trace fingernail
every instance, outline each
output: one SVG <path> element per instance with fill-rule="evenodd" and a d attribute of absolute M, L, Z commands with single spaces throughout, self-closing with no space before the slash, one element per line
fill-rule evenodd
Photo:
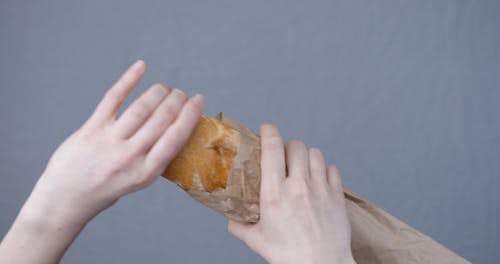
<path fill-rule="evenodd" d="M 260 132 L 262 137 L 262 135 L 267 136 L 277 134 L 279 134 L 279 130 L 278 130 L 277 126 L 271 123 L 267 123 L 267 122 L 262 124 Z"/>
<path fill-rule="evenodd" d="M 175 87 L 173 91 L 176 93 L 180 94 L 184 94 L 184 90 L 183 92 L 180 88 L 176 87 Z"/>
<path fill-rule="evenodd" d="M 195 94 L 197 95 L 194 95 L 191 99 L 195 104 L 200 105 L 202 104 L 204 99 L 203 95 L 199 94 Z"/>
<path fill-rule="evenodd" d="M 131 67 L 132 70 L 137 71 L 143 68 L 145 64 L 146 63 L 142 60 L 137 60 Z"/>
<path fill-rule="evenodd" d="M 161 84 L 167 92 L 168 93 L 172 90 L 172 86 L 171 88 L 168 84 L 162 84 L 164 83 Z"/>
<path fill-rule="evenodd" d="M 168 94 L 170 90 L 168 86 L 163 84 L 158 84 L 159 90 L 160 90 L 158 94 L 160 97 L 164 97 Z"/>
<path fill-rule="evenodd" d="M 261 126 L 272 126 L 274 125 L 270 122 L 266 122 L 268 121 L 264 122 L 263 122 Z"/>
<path fill-rule="evenodd" d="M 277 126 L 270 122 L 265 122 L 262 124 L 262 128 L 263 127 L 266 129 L 275 129 L 276 127 Z"/>

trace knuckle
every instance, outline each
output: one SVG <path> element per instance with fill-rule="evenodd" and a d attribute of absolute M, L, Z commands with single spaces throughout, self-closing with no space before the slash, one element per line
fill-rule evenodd
<path fill-rule="evenodd" d="M 324 172 L 324 169 L 321 168 L 312 164 L 311 164 L 309 169 L 310 171 L 311 177 L 312 175 L 315 179 L 317 175 L 318 176 L 322 176 L 322 178 L 326 178 L 326 176 Z"/>
<path fill-rule="evenodd" d="M 100 153 L 99 156 L 104 159 L 101 160 L 103 161 L 92 165 L 99 169 L 99 172 L 103 175 L 102 180 L 106 181 L 114 179 L 118 177 L 126 177 L 136 164 L 139 158 L 137 154 L 126 149 L 120 149 L 116 151 L 108 151 Z"/>
<path fill-rule="evenodd" d="M 262 138 L 262 146 L 268 149 L 279 149 L 283 147 L 283 142 L 280 136 L 271 136 L 273 137 Z"/>
<path fill-rule="evenodd" d="M 329 172 L 330 172 L 334 175 L 335 175 L 340 178 L 340 172 L 337 166 L 336 166 L 332 164 L 331 164 L 329 165 L 328 166 Z"/>
<path fill-rule="evenodd" d="M 291 197 L 294 200 L 300 200 L 304 199 L 305 195 L 299 188 L 295 189 L 292 188 L 288 193 L 290 198 Z"/>
<path fill-rule="evenodd" d="M 120 140 L 116 140 L 110 144 L 116 146 L 115 148 L 107 150 L 105 155 L 108 155 L 109 159 L 108 160 L 113 164 L 117 164 L 123 166 L 129 166 L 133 164 L 138 158 L 138 155 L 130 147 L 126 141 Z"/>
<path fill-rule="evenodd" d="M 145 111 L 150 111 L 152 108 L 152 100 L 150 99 L 143 99 L 145 100 L 141 100 L 136 103 L 138 109 Z"/>
<path fill-rule="evenodd" d="M 168 91 L 168 87 L 160 83 L 154 83 L 156 84 L 152 85 L 151 90 L 154 96 L 162 96 Z"/>
<path fill-rule="evenodd" d="M 115 160 L 114 165 L 117 169 L 121 169 L 130 167 L 136 161 L 137 157 L 134 152 L 130 151 L 124 151 L 122 155 L 120 155 L 120 157 Z"/>
<path fill-rule="evenodd" d="M 148 186 L 152 183 L 155 178 L 155 174 L 152 173 L 146 170 L 142 170 L 142 171 L 136 174 L 131 180 L 129 185 L 131 189 L 135 190 L 139 190 L 144 188 Z"/>
<path fill-rule="evenodd" d="M 178 88 L 175 88 L 174 91 L 175 95 L 177 95 L 177 96 L 181 101 L 185 101 L 187 98 L 187 96 L 185 92 Z"/>
<path fill-rule="evenodd" d="M 303 177 L 297 177 L 291 185 L 289 189 L 289 194 L 292 199 L 301 200 L 306 199 L 311 196 L 311 191 L 306 181 Z"/>
<path fill-rule="evenodd" d="M 328 177 L 330 185 L 335 188 L 336 188 L 342 185 L 341 180 L 338 174 L 331 173 Z"/>
<path fill-rule="evenodd" d="M 333 201 L 341 202 L 344 201 L 344 193 L 342 188 L 340 187 L 333 187 L 333 191 L 331 193 L 330 191 L 330 196 Z"/>
<path fill-rule="evenodd" d="M 305 144 L 301 141 L 296 139 L 293 139 L 288 142 L 289 147 L 294 148 L 305 148 Z"/>
<path fill-rule="evenodd" d="M 143 137 L 138 137 L 137 139 L 131 140 L 127 142 L 129 146 L 129 150 L 130 154 L 128 155 L 132 155 L 136 157 L 141 156 L 146 154 L 148 150 L 150 141 L 146 140 L 148 139 Z"/>
<path fill-rule="evenodd" d="M 148 177 L 140 176 L 142 177 L 137 177 L 131 182 L 129 186 L 131 190 L 139 190 L 144 188 L 149 185 L 150 180 L 149 179 Z"/>
<path fill-rule="evenodd" d="M 137 119 L 141 119 L 145 118 L 146 114 L 146 107 L 142 104 L 138 104 L 134 107 L 133 107 L 129 110 L 129 114 L 132 118 Z"/>
<path fill-rule="evenodd" d="M 107 101 L 114 102 L 119 102 L 121 99 L 121 97 L 115 89 L 112 88 L 108 90 L 107 91 L 105 94 L 105 98 Z"/>
<path fill-rule="evenodd" d="M 128 164 L 127 162 L 123 162 L 123 160 L 111 160 L 103 171 L 105 172 L 103 174 L 108 176 L 109 177 L 113 177 L 116 175 L 122 174 L 121 173 L 122 171 L 126 169 L 126 167 Z"/>
<path fill-rule="evenodd" d="M 174 142 L 179 142 L 183 144 L 189 139 L 190 134 L 178 127 L 172 127 L 171 136 L 172 134 L 172 140 L 176 141 Z"/>
<path fill-rule="evenodd" d="M 169 104 L 165 104 L 162 110 L 162 111 L 170 120 L 175 118 L 176 117 L 178 113 L 178 109 L 175 105 Z"/>
<path fill-rule="evenodd" d="M 342 186 L 334 185 L 336 186 L 332 186 L 332 194 L 334 198 L 339 199 L 342 195 L 343 197 L 343 190 Z"/>
<path fill-rule="evenodd" d="M 119 85 L 127 85 L 131 83 L 136 79 L 138 74 L 136 72 L 132 71 L 126 71 L 122 77 L 122 78 L 119 79 L 118 82 Z"/>
<path fill-rule="evenodd" d="M 161 169 L 166 167 L 167 163 L 166 161 L 155 158 L 148 161 L 146 165 L 146 173 L 149 174 L 155 175 L 161 173 Z"/>
<path fill-rule="evenodd" d="M 342 181 L 340 175 L 336 169 L 329 168 L 329 174 L 328 176 L 329 184 L 335 193 L 336 192 L 341 193 L 343 192 Z"/>

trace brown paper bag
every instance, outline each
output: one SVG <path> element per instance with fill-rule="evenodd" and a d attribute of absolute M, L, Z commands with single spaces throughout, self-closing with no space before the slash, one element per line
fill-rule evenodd
<path fill-rule="evenodd" d="M 355 260 L 359 264 L 384 263 L 388 264 L 397 263 L 437 263 L 442 264 L 453 263 L 458 264 L 470 262 L 452 252 L 440 244 L 401 221 L 370 202 L 347 190 L 344 192 L 346 199 L 346 205 L 352 231 L 352 249 Z M 216 118 L 229 125 L 234 129 L 240 132 L 241 142 L 238 153 L 234 159 L 225 189 L 218 189 L 212 192 L 188 191 L 189 195 L 200 202 L 213 209 L 230 219 L 242 222 L 257 222 L 259 218 L 260 157 L 260 141 L 258 136 L 249 129 L 223 113 L 219 113 Z"/>
<path fill-rule="evenodd" d="M 231 168 L 227 179 L 226 188 L 224 189 L 219 188 L 211 192 L 201 191 L 194 189 L 187 191 L 190 196 L 196 200 L 220 213 L 226 217 L 235 221 L 255 223 L 259 218 L 259 201 L 260 179 L 260 140 L 258 136 L 249 129 L 228 117 L 222 113 L 219 113 L 216 118 L 228 124 L 240 133 L 240 143 L 236 155 L 233 160 Z M 168 179 L 165 171 L 163 176 Z"/>
<path fill-rule="evenodd" d="M 346 205 L 352 231 L 352 249 L 354 257 L 358 264 L 365 263 L 405 263 L 454 264 L 471 263 L 463 258 L 452 252 L 440 244 L 370 202 L 347 190 L 343 190 L 346 198 Z"/>

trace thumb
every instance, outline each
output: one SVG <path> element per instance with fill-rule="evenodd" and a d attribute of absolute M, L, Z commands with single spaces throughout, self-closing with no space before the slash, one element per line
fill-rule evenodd
<path fill-rule="evenodd" d="M 242 241 L 251 249 L 262 256 L 262 246 L 263 244 L 261 238 L 257 229 L 255 229 L 260 227 L 255 224 L 245 224 L 241 223 L 231 220 L 229 220 L 228 226 L 228 230 L 230 234 L 231 234 L 237 238 Z"/>
<path fill-rule="evenodd" d="M 252 224 L 244 224 L 231 220 L 229 220 L 228 225 L 228 232 L 238 239 L 244 241 L 242 242 L 247 242 L 253 226 Z"/>

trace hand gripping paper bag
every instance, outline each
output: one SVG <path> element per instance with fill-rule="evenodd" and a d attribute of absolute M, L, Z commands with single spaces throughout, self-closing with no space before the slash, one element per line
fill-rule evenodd
<path fill-rule="evenodd" d="M 219 113 L 215 119 L 203 117 L 193 133 L 189 142 L 173 161 L 169 165 L 163 174 L 164 177 L 176 183 L 185 190 L 193 198 L 230 219 L 242 222 L 255 223 L 259 218 L 260 156 L 260 139 L 254 132 L 223 113 Z M 435 241 L 368 201 L 350 191 L 345 190 L 346 205 L 352 232 L 352 249 L 355 260 L 358 264 L 399 263 L 413 263 L 460 264 L 469 262 Z M 227 174 L 221 184 L 214 184 L 213 179 L 220 178 L 221 173 Z M 217 165 L 207 163 L 208 156 L 226 157 L 212 161 Z M 180 177 L 190 173 L 188 183 Z M 208 135 L 212 138 L 208 140 L 201 138 Z M 206 154 L 200 154 L 200 151 L 207 151 Z"/>

